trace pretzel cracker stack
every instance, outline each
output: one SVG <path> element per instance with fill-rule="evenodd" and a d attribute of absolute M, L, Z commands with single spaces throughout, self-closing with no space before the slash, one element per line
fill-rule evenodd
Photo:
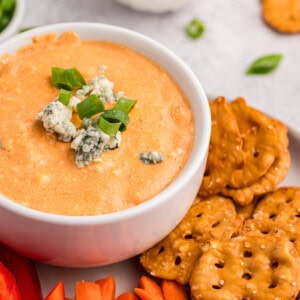
<path fill-rule="evenodd" d="M 300 187 L 278 187 L 279 183 L 284 179 L 289 169 L 291 162 L 288 144 L 287 128 L 284 124 L 247 105 L 246 100 L 240 97 L 228 103 L 222 96 L 210 102 L 212 122 L 212 131 L 206 169 L 202 183 L 194 203 L 180 224 L 166 237 L 155 246 L 141 254 L 140 259 L 141 264 L 148 273 L 157 278 L 171 279 L 189 286 L 192 300 L 203 299 L 212 300 L 297 299 L 300 289 Z"/>

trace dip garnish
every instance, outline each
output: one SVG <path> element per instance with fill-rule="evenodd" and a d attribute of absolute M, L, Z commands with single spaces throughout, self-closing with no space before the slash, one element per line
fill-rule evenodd
<path fill-rule="evenodd" d="M 52 73 L 52 82 L 54 86 L 60 89 L 59 95 L 52 101 L 37 115 L 37 119 L 43 122 L 44 128 L 48 131 L 57 134 L 58 139 L 67 142 L 71 142 L 71 148 L 76 151 L 75 162 L 78 167 L 84 167 L 97 158 L 105 151 L 112 150 L 118 148 L 121 142 L 121 131 L 126 130 L 129 122 L 129 118 L 128 114 L 138 101 L 123 97 L 123 92 L 113 93 L 113 86 L 115 85 L 104 76 L 105 67 L 100 68 L 101 75 L 97 77 L 92 78 L 88 85 L 80 73 L 76 68 L 64 69 L 56 67 L 51 69 Z M 71 122 L 73 112 L 77 112 L 78 116 L 82 121 L 82 125 L 78 128 Z M 105 109 L 105 103 L 112 103 L 116 103 L 111 109 Z"/>
<path fill-rule="evenodd" d="M 80 119 L 89 118 L 99 113 L 104 111 L 104 106 L 102 102 L 97 95 L 91 95 L 85 99 L 77 104 L 77 112 Z"/>
<path fill-rule="evenodd" d="M 52 82 L 54 86 L 60 89 L 71 90 L 75 88 L 81 87 L 86 84 L 86 83 L 81 73 L 75 68 L 65 69 L 57 67 L 53 67 L 51 68 L 52 74 Z"/>
<path fill-rule="evenodd" d="M 140 153 L 139 157 L 141 161 L 145 164 L 152 165 L 160 163 L 164 160 L 164 155 L 161 153 L 157 151 L 149 151 L 151 152 L 146 152 Z"/>
<path fill-rule="evenodd" d="M 70 101 L 71 92 L 67 90 L 63 89 L 60 89 L 60 91 L 59 95 L 58 100 L 65 105 L 68 105 Z"/>

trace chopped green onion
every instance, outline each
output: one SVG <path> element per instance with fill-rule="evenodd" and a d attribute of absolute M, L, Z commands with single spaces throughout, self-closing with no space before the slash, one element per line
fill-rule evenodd
<path fill-rule="evenodd" d="M 114 108 L 109 110 L 105 110 L 101 116 L 103 118 L 107 121 L 111 123 L 121 123 L 119 130 L 122 131 L 126 130 L 127 126 L 129 122 L 129 118 L 127 114 L 127 113 L 123 112 L 125 111 L 114 109 Z"/>
<path fill-rule="evenodd" d="M 270 73 L 275 70 L 278 66 L 284 55 L 280 54 L 272 54 L 270 55 L 266 55 L 259 58 L 254 61 L 250 66 L 247 71 L 247 74 L 253 75 L 254 74 L 265 74 Z"/>
<path fill-rule="evenodd" d="M 113 134 L 117 133 L 117 132 L 122 124 L 121 122 L 117 122 L 117 123 L 107 121 L 101 114 L 98 125 L 100 129 L 104 132 L 109 135 L 113 135 Z"/>
<path fill-rule="evenodd" d="M 62 89 L 60 89 L 59 97 L 58 100 L 65 105 L 68 105 L 70 101 L 70 97 L 71 93 L 70 91 Z"/>
<path fill-rule="evenodd" d="M 90 95 L 90 96 L 77 104 L 77 112 L 80 119 L 89 118 L 96 114 L 97 114 L 104 111 L 104 106 L 101 100 L 95 95 Z"/>
<path fill-rule="evenodd" d="M 65 69 L 57 67 L 53 67 L 51 68 L 52 74 L 52 82 L 54 86 L 60 89 L 71 90 L 75 88 L 80 87 L 86 84 L 86 83 L 81 73 L 75 68 Z"/>
<path fill-rule="evenodd" d="M 65 70 L 67 79 L 71 84 L 74 88 L 79 87 L 81 87 L 86 84 L 86 82 L 83 77 L 81 73 L 75 68 L 70 68 L 72 69 L 67 69 Z"/>
<path fill-rule="evenodd" d="M 130 98 L 121 97 L 117 102 L 113 108 L 114 109 L 120 110 L 123 111 L 128 114 L 134 106 L 135 105 L 137 101 L 136 100 L 128 99 Z"/>
<path fill-rule="evenodd" d="M 0 32 L 4 30 L 8 25 L 12 18 L 15 10 L 15 0 L 0 0 Z"/>
<path fill-rule="evenodd" d="M 204 33 L 205 29 L 204 24 L 199 20 L 195 18 L 194 18 L 186 25 L 185 30 L 188 36 L 192 38 L 193 39 L 197 39 L 201 37 Z"/>

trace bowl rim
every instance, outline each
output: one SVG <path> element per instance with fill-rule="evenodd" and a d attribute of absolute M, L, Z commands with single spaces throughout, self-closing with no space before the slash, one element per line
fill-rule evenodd
<path fill-rule="evenodd" d="M 202 112 L 203 126 L 201 134 L 201 143 L 195 152 L 195 143 L 193 144 L 190 155 L 182 170 L 176 177 L 162 192 L 146 201 L 133 207 L 123 210 L 101 215 L 83 216 L 72 216 L 55 214 L 44 212 L 29 208 L 15 202 L 0 194 L 0 205 L 9 211 L 27 218 L 48 223 L 62 224 L 76 226 L 89 226 L 95 224 L 109 224 L 129 219 L 136 216 L 140 216 L 147 211 L 155 209 L 163 201 L 167 201 L 170 196 L 177 193 L 193 176 L 203 161 L 206 161 L 211 129 L 211 117 L 207 98 L 202 86 L 198 79 L 190 67 L 178 56 L 164 45 L 145 35 L 129 29 L 113 25 L 89 22 L 69 22 L 65 23 L 57 23 L 34 28 L 19 34 L 0 44 L 0 58 L 4 53 L 12 51 L 5 49 L 12 47 L 16 50 L 22 45 L 26 45 L 31 43 L 33 37 L 37 35 L 53 32 L 59 33 L 70 30 L 76 32 L 76 28 L 81 30 L 85 29 L 100 30 L 111 33 L 120 34 L 130 38 L 130 40 L 140 41 L 157 50 L 167 55 L 177 64 L 190 80 L 202 101 L 199 101 Z M 135 51 L 140 52 L 130 46 Z M 155 61 L 151 56 L 149 58 Z"/>
<path fill-rule="evenodd" d="M 15 5 L 15 10 L 11 20 L 7 26 L 0 32 L 0 42 L 2 42 L 17 32 L 19 26 L 23 19 L 23 17 L 25 13 L 26 3 L 25 5 L 26 0 L 16 0 Z"/>

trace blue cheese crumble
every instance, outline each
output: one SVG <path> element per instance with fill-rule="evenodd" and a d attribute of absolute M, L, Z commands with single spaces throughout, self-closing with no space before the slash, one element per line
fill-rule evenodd
<path fill-rule="evenodd" d="M 61 140 L 65 142 L 69 142 L 76 136 L 77 130 L 75 126 L 71 121 L 72 115 L 72 109 L 66 106 L 60 102 L 56 99 L 51 102 L 36 116 L 37 120 L 43 121 L 43 125 L 46 130 L 52 133 L 56 133 L 59 140 Z"/>
<path fill-rule="evenodd" d="M 102 131 L 90 124 L 85 126 L 81 129 L 77 131 L 77 134 L 71 144 L 71 148 L 75 150 L 75 162 L 78 167 L 83 167 L 89 164 L 93 160 L 98 157 L 102 154 L 108 141 L 110 140 L 110 136 L 106 134 Z"/>
<path fill-rule="evenodd" d="M 106 66 L 102 66 L 100 69 L 100 76 L 95 76 L 97 77 L 92 78 L 88 84 L 83 86 L 82 88 L 76 91 L 76 97 L 80 99 L 82 99 L 88 95 L 97 95 L 99 98 L 103 103 L 103 104 L 108 103 L 112 103 L 116 101 L 123 96 L 124 92 L 119 92 L 115 93 L 113 92 L 114 84 L 114 83 L 107 79 L 105 75 L 104 74 L 105 69 L 106 71 Z"/>
<path fill-rule="evenodd" d="M 121 134 L 119 131 L 114 135 L 111 136 L 106 134 L 97 127 L 97 120 L 84 119 L 82 129 L 78 130 L 76 136 L 71 144 L 71 148 L 75 150 L 75 161 L 76 165 L 80 168 L 89 165 L 91 161 L 101 156 L 104 151 L 113 150 L 119 147 L 121 140 Z"/>
<path fill-rule="evenodd" d="M 152 165 L 157 164 L 163 162 L 164 158 L 164 155 L 161 153 L 157 151 L 151 151 L 149 152 L 144 152 L 139 154 L 139 157 L 141 161 L 145 164 Z"/>

